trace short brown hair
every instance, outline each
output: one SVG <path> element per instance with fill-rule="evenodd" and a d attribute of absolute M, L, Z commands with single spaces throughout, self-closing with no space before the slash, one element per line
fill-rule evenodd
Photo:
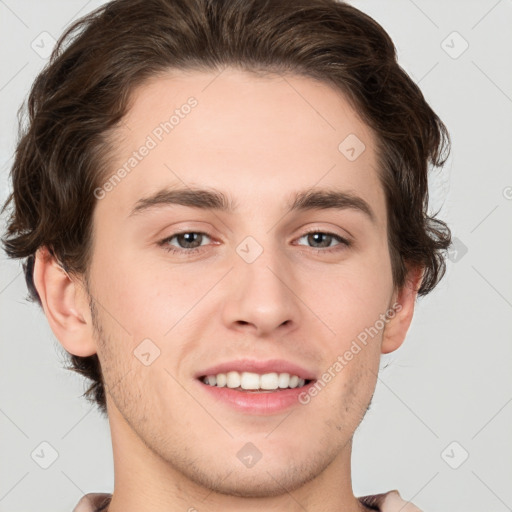
<path fill-rule="evenodd" d="M 2 245 L 11 258 L 24 258 L 25 277 L 31 298 L 41 303 L 33 282 L 34 254 L 39 247 L 47 247 L 69 272 L 86 277 L 91 255 L 91 223 L 96 200 L 94 191 L 112 172 L 109 158 L 116 153 L 111 138 L 129 107 L 131 93 L 148 79 L 170 70 L 218 71 L 228 65 L 249 72 L 275 74 L 290 73 L 319 80 L 341 91 L 376 136 L 381 181 L 386 195 L 389 248 L 395 287 L 405 286 L 408 266 L 424 268 L 423 280 L 417 294 L 424 295 L 433 289 L 445 272 L 445 252 L 450 243 L 450 231 L 445 223 L 428 214 L 428 166 L 443 166 L 448 155 L 451 142 L 445 126 L 427 103 L 419 88 L 398 64 L 394 44 L 382 27 L 367 15 L 346 3 L 329 0 L 113 0 L 72 24 L 60 38 L 47 65 L 35 80 L 28 98 L 28 125 L 23 127 L 20 115 L 20 135 L 11 172 L 13 190 L 2 210 L 12 203 L 13 207 Z M 105 392 L 98 356 L 82 357 L 70 355 L 71 368 L 94 381 L 85 394 L 106 414 Z"/>

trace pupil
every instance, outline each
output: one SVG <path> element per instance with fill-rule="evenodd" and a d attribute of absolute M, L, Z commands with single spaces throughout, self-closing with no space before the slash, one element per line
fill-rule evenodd
<path fill-rule="evenodd" d="M 325 244 L 325 239 L 323 243 L 323 245 L 320 239 L 325 236 L 326 237 L 328 242 L 330 241 L 329 239 L 330 235 L 326 235 L 325 233 L 315 233 L 309 236 L 312 237 L 315 243 L 318 243 L 322 244 L 322 246 L 325 247 L 329 245 L 329 243 Z"/>
<path fill-rule="evenodd" d="M 197 233 L 185 233 L 181 235 L 181 236 L 185 238 L 185 243 L 188 244 L 193 243 L 194 241 L 193 239 L 200 235 Z M 189 238 L 192 238 L 192 240 L 189 240 Z"/>

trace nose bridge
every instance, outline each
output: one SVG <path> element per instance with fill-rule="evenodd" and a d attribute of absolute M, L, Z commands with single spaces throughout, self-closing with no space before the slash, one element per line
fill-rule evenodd
<path fill-rule="evenodd" d="M 291 267 L 286 263 L 286 256 L 278 245 L 271 242 L 271 237 L 267 237 L 264 246 L 253 237 L 248 235 L 236 248 L 236 255 L 232 277 L 233 288 L 230 290 L 224 313 L 226 322 L 231 325 L 235 324 L 240 325 L 250 324 L 261 334 L 269 332 L 284 324 L 289 325 L 296 324 L 298 319 L 298 308 L 297 299 L 291 290 L 293 278 Z"/>

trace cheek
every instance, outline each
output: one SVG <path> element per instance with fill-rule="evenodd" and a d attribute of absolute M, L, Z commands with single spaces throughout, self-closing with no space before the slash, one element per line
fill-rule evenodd
<path fill-rule="evenodd" d="M 375 358 L 371 356 L 376 352 L 367 351 L 359 360 L 353 360 L 350 366 L 350 373 L 345 382 L 346 389 L 344 394 L 343 405 L 341 412 L 342 416 L 349 415 L 354 423 L 352 426 L 353 430 L 362 419 L 368 407 L 375 389 L 378 367 L 378 357 L 377 360 L 377 367 L 375 367 Z"/>
<path fill-rule="evenodd" d="M 185 287 L 178 276 L 169 272 L 165 273 L 165 269 L 158 269 L 147 262 L 141 262 L 129 257 L 123 257 L 120 253 L 116 261 L 99 269 L 97 276 L 100 281 L 101 293 L 105 307 L 114 319 L 128 332 L 136 339 L 140 337 L 162 337 L 178 320 L 189 309 L 193 299 L 201 291 L 193 289 L 194 283 Z"/>
<path fill-rule="evenodd" d="M 390 270 L 385 267 L 376 271 L 377 266 L 365 265 L 354 268 L 341 270 L 337 275 L 331 275 L 322 294 L 317 294 L 317 308 L 337 338 L 345 343 L 357 337 L 359 333 L 374 325 L 382 314 L 386 313 L 393 290 Z"/>
<path fill-rule="evenodd" d="M 337 400 L 340 405 L 340 414 L 346 414 L 352 409 L 354 417 L 362 417 L 373 393 L 379 368 L 382 337 L 386 324 L 382 319 L 388 310 L 392 289 L 392 282 L 389 269 L 385 266 L 365 264 L 347 271 L 340 272 L 338 276 L 330 281 L 330 290 L 322 296 L 319 310 L 323 310 L 325 321 L 335 334 L 325 337 L 325 370 L 335 375 L 334 379 L 335 383 L 332 387 L 332 400 Z M 340 394 L 345 398 L 339 401 Z"/>

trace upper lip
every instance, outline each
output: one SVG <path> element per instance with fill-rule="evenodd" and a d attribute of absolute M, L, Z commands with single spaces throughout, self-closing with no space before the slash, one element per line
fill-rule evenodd
<path fill-rule="evenodd" d="M 289 373 L 305 380 L 314 380 L 315 377 L 313 372 L 298 365 L 282 359 L 261 360 L 247 359 L 238 359 L 240 360 L 227 361 L 207 368 L 196 373 L 195 378 L 211 375 L 215 375 L 221 373 L 226 373 L 230 371 L 247 372 L 252 372 L 260 374 L 271 373 Z"/>

